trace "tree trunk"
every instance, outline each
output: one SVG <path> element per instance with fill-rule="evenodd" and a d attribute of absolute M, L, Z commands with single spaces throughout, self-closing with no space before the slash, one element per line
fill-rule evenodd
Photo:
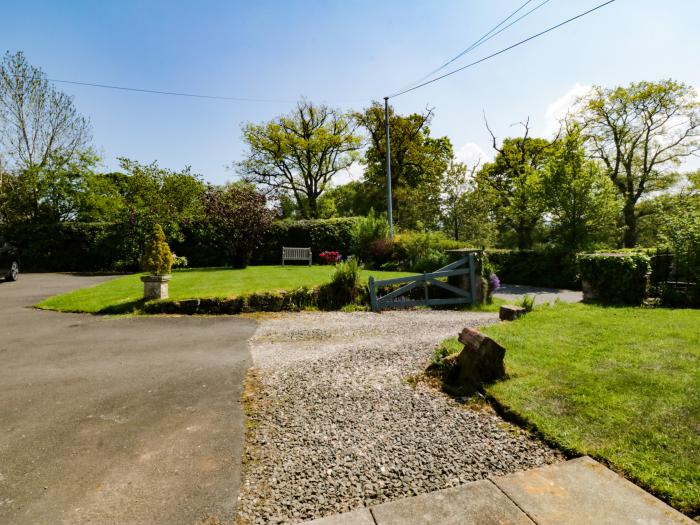
<path fill-rule="evenodd" d="M 624 207 L 623 214 L 625 229 L 623 242 L 625 248 L 634 248 L 637 243 L 637 239 L 638 235 L 637 230 L 637 217 L 635 211 L 635 203 L 633 202 L 627 201 Z"/>
<path fill-rule="evenodd" d="M 519 250 L 524 250 L 531 249 L 532 245 L 532 232 L 533 228 L 529 226 L 520 225 L 517 230 L 518 242 L 518 246 Z"/>
<path fill-rule="evenodd" d="M 309 218 L 312 219 L 317 219 L 318 217 L 318 206 L 317 197 L 315 196 L 311 196 L 311 194 L 308 198 Z"/>

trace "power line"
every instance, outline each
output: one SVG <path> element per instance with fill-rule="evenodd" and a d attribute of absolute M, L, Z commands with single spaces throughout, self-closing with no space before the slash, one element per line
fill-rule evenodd
<path fill-rule="evenodd" d="M 275 103 L 291 103 L 296 102 L 291 100 L 271 99 L 263 99 L 239 97 L 221 96 L 200 94 L 179 92 L 164 91 L 111 85 L 58 79 L 47 78 L 48 81 L 60 83 L 109 89 L 116 90 L 154 94 L 195 98 L 203 99 L 222 100 L 248 102 Z"/>
<path fill-rule="evenodd" d="M 519 7 L 504 19 L 473 43 L 454 57 L 437 68 L 406 86 L 409 87 L 425 80 L 460 58 L 466 54 L 480 46 L 506 29 L 524 18 L 550 0 L 546 0 L 530 11 L 517 19 L 496 33 L 491 34 L 529 4 L 533 0 L 528 0 Z"/>
<path fill-rule="evenodd" d="M 456 69 L 430 80 L 388 96 L 387 98 L 394 98 L 425 86 L 481 63 L 530 41 L 587 15 L 616 1 L 617 0 L 609 0 L 593 8 L 579 14 L 536 34 L 509 46 L 478 60 Z"/>

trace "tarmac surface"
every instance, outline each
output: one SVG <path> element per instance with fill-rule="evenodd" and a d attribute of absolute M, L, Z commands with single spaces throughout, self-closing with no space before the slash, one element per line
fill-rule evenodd
<path fill-rule="evenodd" d="M 0 282 L 0 486 L 0 523 L 5 524 L 194 524 L 208 517 L 227 522 L 233 518 L 240 482 L 241 456 L 245 429 L 240 399 L 244 378 L 251 361 L 247 341 L 257 326 L 253 320 L 231 317 L 106 317 L 35 310 L 32 306 L 47 296 L 98 283 L 110 277 L 86 277 L 61 274 L 22 274 L 17 282 Z"/>

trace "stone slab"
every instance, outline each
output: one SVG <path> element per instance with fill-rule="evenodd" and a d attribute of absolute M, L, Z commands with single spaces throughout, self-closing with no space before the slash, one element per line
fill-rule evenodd
<path fill-rule="evenodd" d="M 533 525 L 531 520 L 523 513 L 490 481 L 483 480 L 456 487 L 382 504 L 371 508 L 377 525 Z"/>
<path fill-rule="evenodd" d="M 582 457 L 563 463 L 491 479 L 514 502 L 539 525 L 626 525 L 693 525 L 697 524 L 632 483 L 624 479 L 589 457 Z"/>
<path fill-rule="evenodd" d="M 375 522 L 369 510 L 365 508 L 341 514 L 333 515 L 307 522 L 303 525 L 375 525 Z"/>

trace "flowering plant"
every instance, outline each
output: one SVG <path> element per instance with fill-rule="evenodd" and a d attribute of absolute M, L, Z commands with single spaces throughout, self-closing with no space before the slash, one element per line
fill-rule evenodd
<path fill-rule="evenodd" d="M 178 256 L 173 252 L 172 254 L 173 258 L 173 262 L 172 266 L 173 268 L 180 267 L 185 267 L 188 265 L 188 261 L 187 257 L 183 256 Z"/>
<path fill-rule="evenodd" d="M 489 294 L 493 293 L 496 290 L 501 286 L 500 280 L 498 276 L 494 273 L 490 273 L 489 277 L 488 278 L 488 286 Z"/>
<path fill-rule="evenodd" d="M 324 251 L 319 254 L 320 259 L 322 260 L 324 264 L 334 264 L 340 261 L 342 257 L 339 251 Z"/>

